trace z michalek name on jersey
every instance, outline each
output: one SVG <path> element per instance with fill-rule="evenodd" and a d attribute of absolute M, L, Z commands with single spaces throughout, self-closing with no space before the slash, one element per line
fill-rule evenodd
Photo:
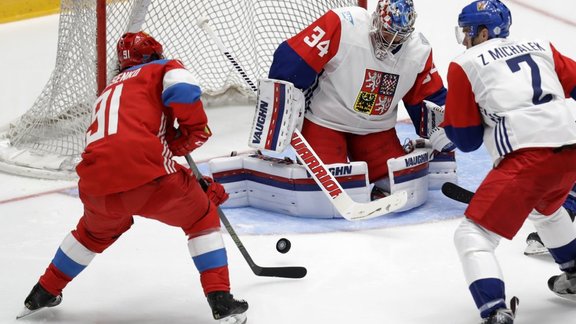
<path fill-rule="evenodd" d="M 516 55 L 524 53 L 534 52 L 539 51 L 547 51 L 539 43 L 535 42 L 525 42 L 527 43 L 516 44 L 508 46 L 502 46 L 487 50 L 487 53 L 480 54 L 479 57 L 484 65 L 489 65 L 490 61 L 494 61 Z"/>

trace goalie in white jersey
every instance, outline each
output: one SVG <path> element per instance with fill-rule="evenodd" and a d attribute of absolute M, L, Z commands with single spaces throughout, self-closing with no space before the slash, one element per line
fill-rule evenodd
<path fill-rule="evenodd" d="M 275 53 L 268 78 L 292 82 L 296 88 L 306 92 L 307 106 L 301 133 L 324 163 L 346 163 L 350 161 L 367 161 L 369 181 L 386 187 L 389 174 L 388 160 L 407 154 L 396 134 L 397 106 L 402 99 L 419 136 L 430 139 L 431 151 L 452 151 L 453 145 L 446 137 L 443 129 L 430 126 L 425 99 L 437 107 L 444 105 L 446 90 L 434 65 L 431 46 L 422 34 L 413 30 L 416 14 L 412 0 L 380 0 L 373 14 L 360 7 L 347 7 L 330 10 L 299 33 L 280 44 Z M 421 169 L 409 176 L 417 177 L 427 172 L 427 160 Z"/>
<path fill-rule="evenodd" d="M 562 271 L 561 275 L 550 277 L 548 287 L 559 296 L 576 300 L 576 231 L 566 211 L 562 206 L 576 179 L 576 113 L 565 98 L 576 99 L 576 62 L 560 54 L 549 41 L 537 39 L 519 40 L 508 40 L 511 15 L 507 7 L 498 0 L 474 1 L 463 9 L 458 18 L 457 38 L 468 49 L 450 63 L 448 74 L 448 90 L 444 123 L 446 134 L 464 152 L 476 150 L 484 142 L 493 160 L 494 166 L 479 187 L 465 212 L 466 217 L 455 232 L 454 240 L 469 288 L 484 323 L 513 323 L 517 299 L 513 298 L 510 309 L 506 306 L 503 276 L 494 252 L 501 238 L 512 239 L 528 217 L 533 221 L 538 233 Z"/>

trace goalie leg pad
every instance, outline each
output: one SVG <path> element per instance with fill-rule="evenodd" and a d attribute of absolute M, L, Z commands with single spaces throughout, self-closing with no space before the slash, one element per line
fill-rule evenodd
<path fill-rule="evenodd" d="M 301 129 L 304 116 L 305 100 L 302 91 L 294 87 L 292 83 L 285 81 L 270 79 L 260 79 L 258 85 L 257 104 L 249 140 L 249 146 L 258 149 L 262 149 L 281 152 L 289 145 L 294 129 Z"/>
<path fill-rule="evenodd" d="M 222 184 L 231 197 L 221 206 L 226 207 L 240 207 L 249 206 L 299 217 L 320 218 L 341 218 L 341 216 L 303 166 L 295 163 L 289 159 L 281 159 L 257 154 L 215 159 L 209 161 L 210 171 L 214 180 Z M 365 162 L 354 162 L 349 164 L 342 163 L 326 165 L 331 172 L 351 198 L 358 202 L 370 202 L 370 186 L 368 182 L 367 167 Z"/>
<path fill-rule="evenodd" d="M 432 158 L 429 162 L 429 190 L 439 190 L 445 182 L 451 182 L 456 184 L 458 183 L 457 174 L 456 170 L 457 166 L 455 159 L 455 154 L 454 150 L 449 152 L 436 152 Z"/>
<path fill-rule="evenodd" d="M 390 192 L 392 194 L 398 191 L 407 191 L 408 195 L 408 201 L 405 206 L 397 211 L 405 211 L 419 206 L 425 203 L 428 197 L 429 177 L 429 168 L 428 151 L 418 149 L 410 153 L 397 158 L 390 159 L 387 161 L 390 183 Z"/>

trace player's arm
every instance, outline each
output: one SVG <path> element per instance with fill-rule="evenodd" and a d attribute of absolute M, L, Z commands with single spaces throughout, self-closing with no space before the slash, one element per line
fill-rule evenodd
<path fill-rule="evenodd" d="M 341 23 L 340 18 L 334 11 L 330 10 L 325 14 L 296 35 L 285 41 L 280 44 L 274 54 L 273 59 L 268 78 L 273 79 L 288 81 L 294 84 L 298 89 L 307 89 L 315 82 L 316 78 L 323 68 L 337 53 L 339 46 L 341 34 Z"/>
<path fill-rule="evenodd" d="M 433 57 L 431 49 L 423 69 L 418 75 L 410 91 L 404 96 L 403 101 L 415 128 L 416 132 L 420 137 L 430 139 L 433 151 L 441 152 L 444 151 L 450 151 L 454 149 L 453 143 L 449 140 L 440 124 L 443 120 L 445 99 L 447 91 L 439 74 L 433 62 Z"/>
<path fill-rule="evenodd" d="M 555 66 L 555 70 L 561 83 L 565 93 L 566 98 L 571 97 L 576 101 L 576 62 L 573 60 L 563 55 L 558 51 L 555 48 L 551 43 L 550 45 L 553 55 Z"/>
<path fill-rule="evenodd" d="M 181 156 L 186 155 L 206 142 L 211 135 L 210 130 L 207 125 L 208 121 L 200 99 L 201 91 L 194 76 L 178 61 L 174 60 L 167 63 L 166 70 L 163 80 L 163 86 L 162 99 L 164 106 L 170 110 L 170 115 L 174 117 L 178 123 L 178 132 L 175 132 L 168 124 L 167 137 L 168 145 L 173 154 L 177 156 Z"/>
<path fill-rule="evenodd" d="M 428 112 L 424 104 L 424 100 L 434 103 L 439 106 L 444 106 L 447 91 L 439 74 L 433 62 L 432 50 L 429 55 L 425 64 L 424 68 L 418 75 L 412 87 L 407 94 L 403 97 L 403 101 L 411 120 L 414 125 L 416 133 L 421 137 L 428 138 L 429 131 L 427 128 L 427 120 Z"/>
<path fill-rule="evenodd" d="M 482 145 L 483 139 L 484 127 L 482 123 L 482 118 L 479 111 L 471 85 L 465 73 L 460 65 L 453 62 L 449 65 L 447 80 L 448 82 L 448 89 L 446 100 L 444 120 L 442 125 L 448 137 L 461 151 L 466 152 L 474 151 Z"/>

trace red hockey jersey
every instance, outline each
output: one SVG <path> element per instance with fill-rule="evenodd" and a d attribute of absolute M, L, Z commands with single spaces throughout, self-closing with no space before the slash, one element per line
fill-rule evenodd
<path fill-rule="evenodd" d="M 84 193 L 92 195 L 102 195 L 125 191 L 139 186 L 161 176 L 175 172 L 182 167 L 173 160 L 165 138 L 167 132 L 173 132 L 175 119 L 181 125 L 186 125 L 204 127 L 207 123 L 207 118 L 200 100 L 201 90 L 192 74 L 178 60 L 158 60 L 146 64 L 135 66 L 125 70 L 114 78 L 94 103 L 91 123 L 86 134 L 86 147 L 76 171 L 80 177 L 79 188 Z"/>

